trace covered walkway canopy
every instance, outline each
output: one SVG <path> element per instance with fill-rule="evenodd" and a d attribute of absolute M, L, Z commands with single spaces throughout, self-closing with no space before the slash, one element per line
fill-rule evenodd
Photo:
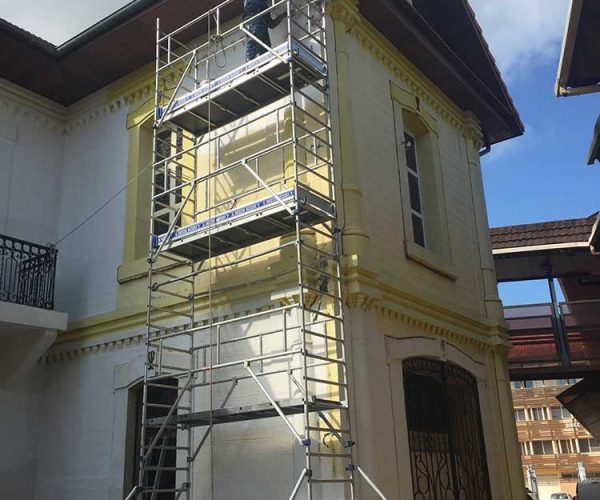
<path fill-rule="evenodd" d="M 600 374 L 600 233 L 599 225 L 600 215 L 597 213 L 585 218 L 494 228 L 491 233 L 498 282 L 510 282 L 547 279 L 551 302 L 541 304 L 528 304 L 505 307 L 504 313 L 508 324 L 512 345 L 508 358 L 510 378 L 514 380 L 533 379 L 585 378 L 559 396 L 560 401 L 590 432 L 598 437 L 600 433 L 600 390 L 597 385 Z M 564 302 L 558 302 L 555 281 L 559 284 L 565 298 Z"/>
<path fill-rule="evenodd" d="M 600 256 L 597 251 L 600 247 L 599 213 L 585 218 L 494 228 L 491 235 L 498 282 L 509 282 L 548 279 L 550 302 L 541 304 L 528 304 L 504 307 L 513 346 L 509 355 L 509 369 L 513 379 L 555 378 L 559 376 L 569 378 L 580 377 L 591 371 L 600 370 Z M 555 286 L 556 281 L 560 286 L 566 301 L 559 303 Z"/>

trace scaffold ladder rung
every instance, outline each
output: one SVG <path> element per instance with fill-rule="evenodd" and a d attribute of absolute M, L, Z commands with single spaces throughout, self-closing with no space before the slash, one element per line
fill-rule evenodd
<path fill-rule="evenodd" d="M 151 204 L 146 331 L 138 482 L 127 500 L 192 500 L 200 494 L 194 489 L 217 474 L 234 474 L 233 468 L 207 470 L 203 465 L 221 453 L 221 443 L 211 439 L 217 424 L 238 432 L 232 422 L 256 421 L 284 423 L 307 460 L 302 472 L 278 498 L 299 498 L 300 489 L 307 488 L 308 498 L 322 500 L 316 492 L 338 490 L 337 496 L 357 500 L 353 481 L 360 476 L 384 499 L 361 468 L 354 465 L 348 386 L 337 184 L 332 115 L 326 2 L 322 0 L 274 0 L 267 3 L 267 10 L 249 18 L 230 19 L 240 0 L 224 0 L 169 33 L 162 33 L 157 20 L 152 181 L 148 199 Z M 284 11 L 284 42 L 235 67 L 228 55 L 250 41 L 260 42 L 247 25 L 267 12 L 275 16 Z M 261 496 L 261 491 L 247 491 L 247 496 Z M 319 464 L 332 468 L 319 471 Z"/>

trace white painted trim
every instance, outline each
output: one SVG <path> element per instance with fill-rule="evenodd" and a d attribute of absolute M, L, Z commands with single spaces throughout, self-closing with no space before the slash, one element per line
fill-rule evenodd
<path fill-rule="evenodd" d="M 63 331 L 67 329 L 68 316 L 67 313 L 60 312 L 7 302 L 0 301 L 0 323 L 6 323 L 30 327 L 38 329 L 50 329 Z"/>
<path fill-rule="evenodd" d="M 537 245 L 517 247 L 497 249 L 493 249 L 492 252 L 494 255 L 498 255 L 514 253 L 520 253 L 536 251 L 541 251 L 562 249 L 579 248 L 589 248 L 590 246 L 589 242 L 585 241 L 580 242 L 562 243 L 555 244 Z"/>
<path fill-rule="evenodd" d="M 600 212 L 597 216 L 593 226 L 592 229 L 588 243 L 589 246 L 593 255 L 597 255 L 600 249 L 596 249 L 593 244 L 597 231 L 598 233 L 600 222 Z"/>
<path fill-rule="evenodd" d="M 56 121 L 63 122 L 67 115 L 67 108 L 53 101 L 0 77 L 0 94 L 14 102 L 28 107 L 37 112 L 42 114 L 51 119 Z"/>
<path fill-rule="evenodd" d="M 555 87 L 555 94 L 557 97 L 568 96 L 569 92 L 566 86 L 572 62 L 572 58 L 575 45 L 575 41 L 583 7 L 583 0 L 571 0 L 566 21 L 560 60 L 558 68 L 558 72 Z"/>

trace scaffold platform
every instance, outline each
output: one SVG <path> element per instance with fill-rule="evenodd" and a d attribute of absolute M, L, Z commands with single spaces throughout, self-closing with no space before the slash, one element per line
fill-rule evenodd
<path fill-rule="evenodd" d="M 274 238 L 294 233 L 296 229 L 296 213 L 303 223 L 317 224 L 335 219 L 335 210 L 330 201 L 310 190 L 299 185 L 295 187 L 230 210 L 208 219 L 202 220 L 172 231 L 167 242 L 168 233 L 153 238 L 153 244 L 156 249 L 162 245 L 162 251 L 168 251 L 184 257 L 199 260 L 220 255 Z"/>
<path fill-rule="evenodd" d="M 252 420 L 281 417 L 271 402 L 227 408 L 216 409 L 178 415 L 175 415 L 169 419 L 169 424 L 187 427 L 196 427 L 222 424 Z M 308 403 L 308 409 L 310 413 L 338 410 L 344 407 L 341 402 L 321 399 L 314 399 Z M 304 410 L 304 403 L 300 398 L 276 402 L 284 415 L 289 416 L 302 414 Z M 152 425 L 162 425 L 167 417 L 158 417 L 147 421 Z"/>
<path fill-rule="evenodd" d="M 254 59 L 215 79 L 206 81 L 193 91 L 180 95 L 176 92 L 168 104 L 158 107 L 157 116 L 161 121 L 169 121 L 197 135 L 202 135 L 261 108 L 289 94 L 291 87 L 289 75 L 290 62 L 294 68 L 295 84 L 298 88 L 327 77 L 327 67 L 319 57 L 299 42 L 284 43 Z"/>

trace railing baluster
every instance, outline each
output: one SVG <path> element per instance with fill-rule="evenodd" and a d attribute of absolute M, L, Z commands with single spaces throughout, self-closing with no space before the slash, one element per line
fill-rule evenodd
<path fill-rule="evenodd" d="M 15 238 L 0 234 L 0 301 L 11 302 L 40 308 L 53 309 L 54 305 L 54 289 L 56 269 L 56 258 L 57 250 L 53 247 L 39 245 Z"/>

